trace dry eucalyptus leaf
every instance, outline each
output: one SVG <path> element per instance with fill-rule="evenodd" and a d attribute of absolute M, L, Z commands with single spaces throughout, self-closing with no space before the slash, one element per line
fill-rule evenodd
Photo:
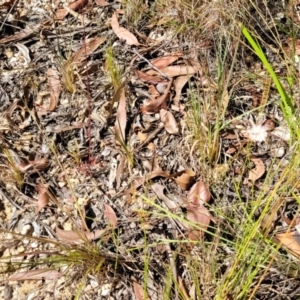
<path fill-rule="evenodd" d="M 57 71 L 51 68 L 50 67 L 47 71 L 48 84 L 50 89 L 50 103 L 48 108 L 47 109 L 47 110 L 52 111 L 55 109 L 58 103 L 60 94 L 61 94 L 62 88 L 61 84 Z"/>
<path fill-rule="evenodd" d="M 148 83 L 155 84 L 163 82 L 165 82 L 167 81 L 161 78 L 162 77 L 149 75 L 148 74 L 138 70 L 136 70 L 135 73 L 136 76 L 141 80 Z"/>
<path fill-rule="evenodd" d="M 166 104 L 169 94 L 170 89 L 172 85 L 172 80 L 171 80 L 168 85 L 163 94 L 157 98 L 155 99 L 149 99 L 144 102 L 141 108 L 142 115 L 143 114 L 152 114 L 158 112 L 162 108 L 167 108 L 167 104 Z"/>
<path fill-rule="evenodd" d="M 56 232 L 58 239 L 62 240 L 62 241 L 71 243 L 76 244 L 82 244 L 86 242 L 87 241 L 91 241 L 99 238 L 104 234 L 106 230 L 96 230 L 92 232 L 80 230 L 73 230 L 75 231 L 69 230 L 63 230 L 57 227 L 56 228 Z"/>
<path fill-rule="evenodd" d="M 106 37 L 96 37 L 87 42 L 86 43 L 86 44 L 75 53 L 74 53 L 69 61 L 69 63 L 73 63 L 78 64 L 82 62 L 86 59 L 86 57 L 90 55 L 102 44 L 106 41 Z"/>
<path fill-rule="evenodd" d="M 74 2 L 73 2 L 67 6 L 71 9 L 71 10 L 76 11 L 85 6 L 88 2 L 88 0 L 78 0 Z M 63 19 L 68 15 L 68 10 L 63 8 L 64 9 L 59 9 L 57 10 L 55 15 L 56 19 L 62 20 Z"/>
<path fill-rule="evenodd" d="M 179 127 L 176 121 L 174 116 L 171 112 L 164 109 L 161 109 L 160 112 L 160 116 L 161 120 L 164 124 L 164 127 L 167 132 L 171 134 L 178 134 L 179 130 Z"/>
<path fill-rule="evenodd" d="M 150 95 L 154 98 L 156 98 L 160 96 L 160 94 L 154 85 L 150 84 L 148 87 L 148 91 Z"/>
<path fill-rule="evenodd" d="M 249 174 L 248 181 L 249 181 L 253 182 L 257 180 L 263 176 L 265 172 L 265 166 L 262 160 L 259 158 L 252 157 L 251 160 L 255 165 L 255 168 L 250 171 Z"/>
<path fill-rule="evenodd" d="M 118 190 L 120 188 L 121 184 L 121 180 L 122 176 L 124 173 L 124 169 L 126 160 L 126 156 L 124 155 L 122 155 L 119 162 L 116 172 L 116 189 Z"/>
<path fill-rule="evenodd" d="M 201 230 L 197 229 L 196 230 L 193 226 L 189 226 L 189 231 L 188 235 L 189 239 L 194 241 L 199 239 L 203 237 L 205 232 L 210 224 L 211 218 L 210 214 L 206 207 L 205 208 L 202 204 L 200 207 L 193 207 L 195 208 L 189 207 L 187 210 L 187 220 L 188 220 L 196 224 L 201 228 Z"/>
<path fill-rule="evenodd" d="M 21 272 L 15 274 L 10 276 L 8 279 L 9 281 L 13 281 L 32 280 L 40 280 L 44 279 L 49 280 L 57 279 L 58 278 L 60 274 L 58 271 L 50 269 L 39 269 L 37 270 L 32 270 Z"/>
<path fill-rule="evenodd" d="M 189 192 L 187 200 L 189 206 L 189 204 L 191 204 L 196 206 L 200 206 L 204 203 L 206 203 L 210 201 L 211 197 L 211 195 L 207 187 L 203 181 L 200 180 L 194 184 L 191 188 Z"/>
<path fill-rule="evenodd" d="M 162 69 L 168 66 L 177 60 L 182 56 L 182 52 L 178 52 L 171 55 L 169 55 L 162 57 L 156 58 L 152 60 L 151 61 L 152 65 L 159 69 Z"/>
<path fill-rule="evenodd" d="M 38 184 L 36 188 L 39 194 L 38 201 L 37 213 L 38 212 L 40 212 L 44 207 L 48 205 L 50 196 L 49 197 L 48 187 L 50 187 L 46 184 L 42 185 L 43 184 Z"/>
<path fill-rule="evenodd" d="M 104 0 L 96 0 L 97 5 L 99 5 L 101 7 L 105 7 L 111 5 L 110 3 Z"/>
<path fill-rule="evenodd" d="M 184 75 L 192 75 L 198 72 L 199 71 L 201 71 L 201 68 L 197 66 L 197 67 L 182 65 L 177 65 L 175 66 L 169 66 L 165 68 L 161 69 L 161 72 L 167 76 L 172 77 L 174 77 Z M 155 75 L 159 74 L 157 72 L 153 70 L 148 70 L 150 71 L 146 72 L 147 74 L 151 75 Z"/>
<path fill-rule="evenodd" d="M 210 214 L 208 210 L 203 204 L 210 201 L 211 197 L 210 193 L 207 187 L 202 180 L 200 180 L 194 184 L 189 192 L 187 200 L 187 219 L 192 222 L 197 224 L 202 230 L 196 229 L 192 226 L 187 226 L 190 230 L 188 235 L 190 240 L 196 240 L 204 236 L 204 231 L 208 228 L 211 218 Z"/>
<path fill-rule="evenodd" d="M 11 42 L 19 41 L 29 37 L 30 36 L 40 27 L 40 24 L 39 24 L 33 28 L 26 28 L 21 31 L 7 37 L 5 37 L 2 39 L 0 39 L 0 45 L 3 44 Z"/>
<path fill-rule="evenodd" d="M 107 204 L 104 204 L 105 207 L 104 214 L 108 219 L 111 224 L 114 228 L 117 227 L 118 223 L 118 219 L 112 207 Z"/>
<path fill-rule="evenodd" d="M 164 195 L 164 191 L 163 193 L 165 187 L 157 183 L 156 183 L 152 185 L 151 188 L 153 191 L 158 197 L 158 198 L 162 200 L 169 209 L 176 209 L 178 206 L 175 202 L 171 200 L 166 196 Z"/>
<path fill-rule="evenodd" d="M 181 94 L 182 89 L 188 81 L 189 80 L 189 76 L 187 75 L 182 75 L 177 77 L 174 82 L 175 93 L 176 93 L 175 97 L 173 98 L 174 106 L 175 104 L 178 108 L 179 106 Z"/>
<path fill-rule="evenodd" d="M 300 235 L 297 233 L 291 232 L 288 232 L 284 233 L 279 233 L 274 236 L 279 240 L 279 242 L 296 256 L 299 258 L 300 258 L 300 246 L 296 239 L 295 240 L 295 235 Z"/>
<path fill-rule="evenodd" d="M 123 87 L 120 92 L 119 103 L 117 111 L 116 119 L 115 124 L 115 138 L 116 144 L 122 145 L 125 141 L 125 134 L 127 118 L 126 107 L 126 102 L 125 91 Z"/>
<path fill-rule="evenodd" d="M 119 25 L 117 15 L 115 11 L 111 19 L 111 26 L 114 32 L 117 36 L 119 39 L 124 40 L 129 45 L 137 45 L 135 46 L 141 45 L 133 34 L 123 27 L 122 27 Z"/>
<path fill-rule="evenodd" d="M 187 190 L 188 188 L 191 184 L 195 175 L 195 173 L 191 170 L 188 169 L 177 173 L 171 176 L 174 178 L 174 179 L 183 190 Z"/>
<path fill-rule="evenodd" d="M 145 296 L 144 289 L 140 284 L 139 284 L 135 281 L 134 280 L 133 285 L 134 293 L 136 300 L 150 300 L 150 299 L 146 294 Z"/>

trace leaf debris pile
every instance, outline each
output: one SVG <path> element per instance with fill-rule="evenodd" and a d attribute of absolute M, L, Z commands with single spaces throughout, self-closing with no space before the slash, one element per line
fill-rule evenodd
<path fill-rule="evenodd" d="M 117 2 L 79 0 L 71 3 L 8 1 L 0 5 L 1 18 L 5 18 L 0 37 L 0 103 L 0 210 L 1 226 L 0 271 L 3 276 L 1 289 L 5 299 L 25 299 L 37 296 L 43 288 L 43 299 L 58 297 L 70 299 L 79 293 L 82 299 L 159 299 L 196 299 L 197 286 L 208 299 L 212 299 L 230 264 L 228 259 L 233 251 L 226 246 L 245 233 L 239 224 L 244 219 L 250 218 L 262 236 L 296 257 L 300 257 L 299 232 L 297 167 L 289 178 L 286 167 L 292 159 L 291 132 L 278 107 L 278 99 L 267 74 L 252 52 L 231 42 L 224 64 L 227 68 L 234 58 L 233 49 L 243 49 L 252 64 L 236 65 L 235 75 L 220 89 L 217 63 L 202 60 L 205 54 L 216 61 L 217 41 L 210 33 L 218 22 L 206 20 L 207 31 L 196 41 L 193 37 L 187 47 L 179 34 L 170 26 L 170 18 L 157 3 L 160 19 L 149 17 L 131 22 L 130 7 Z M 285 273 L 278 269 L 257 270 L 257 280 L 263 278 L 256 291 L 257 299 L 274 299 L 281 294 L 298 296 L 299 279 L 290 275 L 299 272 L 296 268 Z M 215 274 L 206 270 L 207 262 L 200 263 L 202 257 L 215 260 L 219 267 Z M 197 275 L 189 270 L 189 256 L 199 257 Z M 254 247 L 258 234 L 247 248 L 259 255 L 261 250 Z M 261 202 L 258 211 L 250 211 L 256 200 Z M 208 254 L 202 246 L 206 240 L 211 247 Z M 248 211 L 239 208 L 240 202 L 249 204 Z M 253 82 L 247 74 L 257 74 Z M 233 288 L 222 299 L 229 299 Z M 181 16 L 181 9 L 177 7 L 177 18 Z M 266 208 L 270 211 L 259 219 Z M 79 288 L 84 280 L 84 289 Z"/>

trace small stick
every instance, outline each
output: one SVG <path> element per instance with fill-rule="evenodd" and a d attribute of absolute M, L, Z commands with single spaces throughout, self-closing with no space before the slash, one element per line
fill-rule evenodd
<path fill-rule="evenodd" d="M 160 131 L 164 128 L 164 125 L 161 121 L 158 126 L 146 139 L 147 140 L 145 140 L 137 147 L 136 151 L 140 150 L 143 147 L 147 144 L 151 142 Z"/>

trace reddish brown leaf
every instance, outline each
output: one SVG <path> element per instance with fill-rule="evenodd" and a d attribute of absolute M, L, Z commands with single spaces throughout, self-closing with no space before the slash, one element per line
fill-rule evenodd
<path fill-rule="evenodd" d="M 114 32 L 116 34 L 119 39 L 124 40 L 129 45 L 141 45 L 133 34 L 123 27 L 119 26 L 118 20 L 116 12 L 115 11 L 111 19 L 111 25 Z"/>
<path fill-rule="evenodd" d="M 164 124 L 165 129 L 168 133 L 173 134 L 178 134 L 179 130 L 179 128 L 174 116 L 173 115 L 171 112 L 164 109 L 161 109 L 160 112 L 160 116 L 161 120 Z"/>
<path fill-rule="evenodd" d="M 166 55 L 168 56 L 161 57 L 151 60 L 151 63 L 156 67 L 159 69 L 162 69 L 168 66 L 177 60 L 182 56 L 182 52 L 178 52 L 171 55 Z"/>
<path fill-rule="evenodd" d="M 205 232 L 203 231 L 207 230 L 208 226 L 210 223 L 211 217 L 207 208 L 202 205 L 200 207 L 196 207 L 192 208 L 190 206 L 187 210 L 187 220 L 188 220 L 196 224 L 201 228 L 201 230 L 197 229 L 196 229 L 192 226 L 188 226 L 190 230 L 188 234 L 189 239 L 194 240 L 194 241 L 199 239 L 203 237 Z"/>
<path fill-rule="evenodd" d="M 125 141 L 125 133 L 127 117 L 126 108 L 126 102 L 125 91 L 123 87 L 120 92 L 119 104 L 118 106 L 115 124 L 115 138 L 116 144 L 122 145 Z"/>
<path fill-rule="evenodd" d="M 252 182 L 256 181 L 257 180 L 262 177 L 265 172 L 265 167 L 263 161 L 259 158 L 252 157 L 251 160 L 255 164 L 255 168 L 250 171 L 249 174 L 248 180 Z"/>
<path fill-rule="evenodd" d="M 69 9 L 76 11 L 85 6 L 88 2 L 88 0 L 78 0 L 68 5 L 68 8 L 71 8 Z M 60 20 L 65 18 L 68 14 L 68 11 L 65 9 L 58 9 L 56 12 L 55 18 Z"/>
<path fill-rule="evenodd" d="M 38 200 L 38 204 L 37 211 L 38 212 L 46 206 L 48 205 L 50 196 L 49 197 L 48 186 L 47 184 L 41 185 L 41 184 L 36 187 L 39 194 Z"/>
<path fill-rule="evenodd" d="M 62 90 L 61 81 L 60 83 L 59 77 L 57 71 L 51 68 L 50 67 L 47 71 L 48 84 L 50 89 L 50 103 L 48 109 L 49 111 L 53 111 L 56 107 L 58 103 L 60 94 Z"/>
<path fill-rule="evenodd" d="M 99 5 L 101 7 L 105 7 L 110 5 L 111 4 L 104 0 L 96 0 L 97 5 Z"/>
<path fill-rule="evenodd" d="M 136 300 L 150 300 L 150 299 L 145 292 L 145 291 L 142 286 L 135 281 L 133 283 L 133 287 Z"/>
<path fill-rule="evenodd" d="M 135 73 L 137 77 L 143 81 L 148 83 L 155 84 L 163 82 L 167 82 L 165 80 L 158 76 L 156 76 L 148 75 L 148 74 L 138 70 L 136 70 Z"/>
<path fill-rule="evenodd" d="M 195 173 L 191 170 L 187 169 L 187 170 L 182 171 L 178 173 L 171 175 L 178 184 L 181 188 L 181 189 L 185 190 L 188 189 L 191 184 L 193 179 L 195 175 Z"/>
<path fill-rule="evenodd" d="M 8 279 L 9 281 L 13 281 L 32 280 L 40 280 L 44 279 L 49 280 L 57 279 L 59 276 L 60 275 L 58 271 L 49 269 L 39 269 L 37 270 L 31 270 L 17 273 L 13 275 L 11 275 Z"/>
<path fill-rule="evenodd" d="M 85 58 L 89 55 L 90 55 L 102 44 L 106 41 L 106 37 L 96 37 L 87 42 L 86 44 L 75 53 L 72 56 L 70 60 L 70 63 L 73 63 L 78 64 L 85 60 Z"/>
<path fill-rule="evenodd" d="M 208 189 L 204 183 L 204 182 L 200 180 L 201 181 L 196 182 L 191 188 L 188 195 L 188 200 L 187 198 L 188 205 L 192 205 L 199 206 L 199 207 L 205 203 L 209 202 L 211 198 L 211 195 Z"/>
<path fill-rule="evenodd" d="M 105 230 L 95 230 L 94 232 L 90 232 L 81 230 L 71 231 L 73 230 L 63 230 L 57 227 L 56 228 L 56 233 L 58 238 L 63 241 L 75 244 L 82 244 L 88 241 L 94 240 L 100 238 L 105 232 Z"/>
<path fill-rule="evenodd" d="M 182 89 L 189 79 L 189 76 L 187 75 L 181 75 L 183 76 L 178 76 L 174 82 L 174 87 L 176 94 L 174 98 L 173 97 L 174 106 L 175 104 L 178 108 L 179 106 L 180 98 Z"/>
<path fill-rule="evenodd" d="M 158 112 L 162 108 L 167 108 L 167 107 L 166 103 L 168 98 L 170 89 L 173 81 L 171 80 L 168 85 L 163 94 L 164 95 L 162 95 L 155 99 L 149 99 L 145 101 L 141 108 L 141 112 L 144 114 L 150 114 Z"/>
<path fill-rule="evenodd" d="M 118 221 L 118 219 L 114 211 L 111 206 L 107 205 L 109 204 L 104 204 L 105 207 L 104 214 L 108 219 L 110 223 L 111 223 L 114 228 L 117 227 Z"/>
<path fill-rule="evenodd" d="M 165 68 L 161 69 L 161 72 L 166 75 L 170 77 L 174 77 L 184 75 L 192 75 L 199 71 L 201 71 L 200 67 L 196 67 L 183 65 L 177 65 L 175 66 L 169 66 Z M 153 70 L 149 70 L 149 71 L 145 72 L 150 75 L 154 75 L 158 74 L 157 72 Z"/>
<path fill-rule="evenodd" d="M 201 180 L 193 185 L 188 195 L 187 202 L 187 219 L 192 222 L 199 226 L 202 230 L 196 229 L 192 226 L 188 225 L 187 228 L 190 230 L 188 235 L 190 240 L 196 240 L 203 237 L 205 231 L 210 223 L 211 217 L 208 210 L 203 204 L 210 201 L 211 197 L 210 193 L 208 189 L 204 183 Z"/>

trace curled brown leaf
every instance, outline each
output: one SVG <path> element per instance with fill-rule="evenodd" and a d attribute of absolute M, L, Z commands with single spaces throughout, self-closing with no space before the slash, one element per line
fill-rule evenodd
<path fill-rule="evenodd" d="M 295 237 L 299 237 L 299 233 L 291 232 L 286 232 L 284 233 L 279 233 L 275 235 L 276 239 L 285 247 L 290 251 L 296 256 L 299 258 L 300 258 L 300 247 L 299 243 Z"/>
<path fill-rule="evenodd" d="M 162 108 L 167 108 L 167 104 L 166 104 L 169 94 L 170 89 L 173 81 L 171 80 L 168 84 L 168 85 L 163 94 L 155 99 L 149 99 L 145 101 L 141 108 L 141 112 L 144 114 L 150 114 L 158 112 Z"/>
<path fill-rule="evenodd" d="M 172 175 L 172 179 L 173 177 L 174 179 L 183 190 L 187 190 L 191 184 L 194 178 L 195 174 L 192 170 L 187 169 L 187 170 L 182 171 Z"/>
<path fill-rule="evenodd" d="M 249 174 L 248 181 L 249 181 L 253 182 L 257 180 L 263 176 L 265 172 L 265 166 L 263 162 L 260 158 L 252 157 L 251 160 L 255 165 L 255 168 L 250 171 Z"/>
<path fill-rule="evenodd" d="M 88 2 L 88 0 L 78 0 L 74 2 L 73 2 L 66 7 L 70 8 L 72 10 L 76 11 L 85 6 Z M 62 20 L 63 19 L 68 15 L 68 10 L 64 8 L 63 9 L 59 9 L 57 10 L 55 15 L 56 19 Z"/>
<path fill-rule="evenodd" d="M 179 127 L 176 121 L 174 116 L 171 112 L 164 109 L 161 109 L 160 112 L 160 116 L 161 120 L 164 124 L 165 129 L 168 133 L 173 134 L 178 134 L 179 130 Z"/>

